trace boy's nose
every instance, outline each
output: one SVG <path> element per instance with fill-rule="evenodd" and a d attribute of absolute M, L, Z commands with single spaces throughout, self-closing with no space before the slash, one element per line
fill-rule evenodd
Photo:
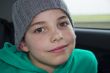
<path fill-rule="evenodd" d="M 51 37 L 51 41 L 52 43 L 60 41 L 63 39 L 64 39 L 64 38 L 61 31 L 59 30 L 55 30 L 57 31 L 54 31 Z"/>

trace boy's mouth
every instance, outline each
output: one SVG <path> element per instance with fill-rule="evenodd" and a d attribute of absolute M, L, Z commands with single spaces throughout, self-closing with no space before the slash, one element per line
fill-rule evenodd
<path fill-rule="evenodd" d="M 55 48 L 54 48 L 48 52 L 57 53 L 64 52 L 66 49 L 67 45 L 61 45 L 63 46 L 59 46 Z"/>

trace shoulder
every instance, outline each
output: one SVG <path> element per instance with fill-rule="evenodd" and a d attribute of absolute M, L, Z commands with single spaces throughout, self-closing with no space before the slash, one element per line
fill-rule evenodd
<path fill-rule="evenodd" d="M 0 69 L 2 69 L 4 67 L 8 67 L 10 65 L 7 63 L 12 61 L 8 61 L 12 59 L 12 57 L 13 53 L 11 52 L 15 51 L 15 48 L 11 43 L 5 42 L 4 47 L 0 49 Z"/>
<path fill-rule="evenodd" d="M 10 65 L 4 62 L 4 61 L 0 59 L 0 73 L 8 73 L 9 72 L 9 68 L 12 66 L 8 66 Z M 7 70 L 8 70 L 8 71 L 7 72 Z"/>
<path fill-rule="evenodd" d="M 88 50 L 78 49 L 80 48 L 75 48 L 72 53 L 72 55 L 78 59 L 82 60 L 86 60 L 84 59 L 88 60 L 92 61 L 91 60 L 95 62 L 97 62 L 96 58 L 94 53 Z"/>
<path fill-rule="evenodd" d="M 11 45 L 11 43 L 10 45 L 7 41 L 4 45 L 4 47 L 0 49 L 0 69 L 1 73 L 3 70 L 4 72 L 7 67 L 8 69 L 9 64 L 5 63 L 8 62 L 9 62 L 10 59 L 7 57 L 10 56 L 11 57 L 9 53 L 10 53 L 11 47 L 10 49 Z"/>
<path fill-rule="evenodd" d="M 77 67 L 88 73 L 97 73 L 97 71 L 98 63 L 94 53 L 88 50 L 86 50 L 75 48 L 72 53 L 73 60 L 75 65 L 75 67 Z M 88 70 L 87 71 L 87 69 L 88 69 Z"/>

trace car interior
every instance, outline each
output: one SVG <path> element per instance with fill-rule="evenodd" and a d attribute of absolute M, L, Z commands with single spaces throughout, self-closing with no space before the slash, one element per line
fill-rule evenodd
<path fill-rule="evenodd" d="M 75 33 L 76 31 L 77 38 L 76 47 L 92 51 L 95 55 L 98 61 L 98 73 L 110 73 L 110 43 L 109 45 L 110 41 L 110 30 L 95 29 L 86 29 L 76 28 Z"/>

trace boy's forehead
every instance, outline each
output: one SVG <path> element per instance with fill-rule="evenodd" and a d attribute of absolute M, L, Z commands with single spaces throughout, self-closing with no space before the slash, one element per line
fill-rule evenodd
<path fill-rule="evenodd" d="M 39 21 L 35 20 L 37 21 L 33 22 L 31 26 L 36 25 L 42 24 L 41 25 L 47 22 L 45 20 L 43 21 L 44 20 Z M 68 19 L 68 17 L 66 16 L 62 16 L 56 19 L 59 20 Z"/>
<path fill-rule="evenodd" d="M 41 26 L 46 24 L 50 22 L 44 21 L 37 21 L 33 23 L 29 26 L 29 28 L 34 27 L 38 25 L 38 26 L 41 25 Z M 67 16 L 62 16 L 58 18 L 58 21 L 62 20 L 67 19 Z"/>

